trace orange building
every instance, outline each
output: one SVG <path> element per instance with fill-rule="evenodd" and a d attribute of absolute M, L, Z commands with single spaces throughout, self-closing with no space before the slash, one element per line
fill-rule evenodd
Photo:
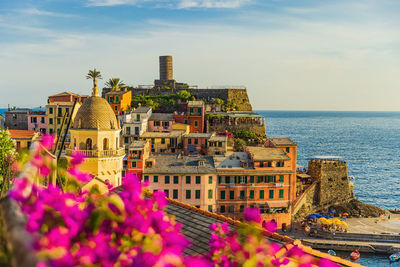
<path fill-rule="evenodd" d="M 124 171 L 127 173 L 135 173 L 141 178 L 145 166 L 144 163 L 149 157 L 150 153 L 150 142 L 149 142 L 145 140 L 138 140 L 140 141 L 135 141 L 130 144 L 129 147 L 129 152 L 126 160 L 124 160 Z"/>
<path fill-rule="evenodd" d="M 204 111 L 205 109 L 204 102 L 202 101 L 188 101 L 188 102 L 181 105 L 180 110 L 179 112 L 175 112 L 174 114 L 174 118 L 177 123 L 181 123 L 190 125 L 190 132 L 193 133 L 203 133 L 205 129 L 204 124 L 205 115 Z"/>
<path fill-rule="evenodd" d="M 294 201 L 296 196 L 296 151 L 294 142 L 289 139 L 292 142 L 288 154 L 283 150 L 276 147 L 246 147 L 244 152 L 233 152 L 224 157 L 215 155 L 214 159 L 218 174 L 217 195 L 218 212 L 230 217 L 237 219 L 243 218 L 243 212 L 246 207 L 255 207 L 259 208 L 264 220 L 269 220 L 274 219 L 278 224 L 279 228 L 289 226 L 291 221 L 291 205 Z M 294 154 L 290 154 L 290 149 L 292 149 Z"/>
<path fill-rule="evenodd" d="M 105 94 L 105 97 L 107 101 L 111 106 L 115 114 L 118 115 L 122 114 L 123 111 L 128 111 L 131 107 L 131 91 L 124 90 L 122 91 L 118 90 L 116 91 L 111 91 Z"/>
<path fill-rule="evenodd" d="M 10 138 L 14 140 L 15 142 L 15 149 L 18 151 L 24 149 L 29 149 L 32 143 L 38 139 L 39 137 L 40 132 L 36 131 L 26 130 L 9 130 L 10 134 Z"/>

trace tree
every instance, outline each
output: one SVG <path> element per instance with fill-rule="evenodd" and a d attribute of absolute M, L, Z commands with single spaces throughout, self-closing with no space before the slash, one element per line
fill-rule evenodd
<path fill-rule="evenodd" d="M 189 92 L 185 90 L 180 90 L 182 91 L 177 92 L 177 95 L 179 99 L 184 100 L 188 100 L 191 96 L 191 94 Z"/>
<path fill-rule="evenodd" d="M 10 134 L 8 130 L 1 130 L 0 133 L 0 168 L 1 188 L 0 197 L 3 197 L 3 194 L 9 189 L 10 185 L 10 176 L 12 175 L 11 170 L 11 166 L 16 159 L 15 145 L 13 140 L 11 139 Z"/>
<path fill-rule="evenodd" d="M 102 77 L 100 71 L 98 71 L 94 68 L 93 70 L 89 70 L 88 74 L 86 75 L 86 79 L 92 79 L 93 81 L 93 88 L 96 88 L 97 86 L 97 81 L 98 79 L 102 79 Z"/>
<path fill-rule="evenodd" d="M 243 151 L 244 147 L 246 146 L 246 142 L 242 139 L 236 139 L 235 137 L 234 142 L 234 150 L 237 151 Z"/>
<path fill-rule="evenodd" d="M 111 88 L 111 90 L 115 91 L 121 88 L 124 88 L 126 86 L 120 78 L 110 78 L 105 84 L 106 86 Z"/>

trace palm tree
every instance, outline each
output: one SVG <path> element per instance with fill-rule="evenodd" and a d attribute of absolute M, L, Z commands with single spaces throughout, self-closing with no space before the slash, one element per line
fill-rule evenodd
<path fill-rule="evenodd" d="M 105 86 L 106 84 L 106 86 L 111 88 L 111 90 L 115 91 L 126 86 L 120 78 L 111 78 L 106 82 Z"/>
<path fill-rule="evenodd" d="M 100 71 L 98 71 L 94 68 L 93 70 L 89 70 L 88 74 L 86 75 L 86 79 L 92 79 L 93 81 L 93 88 L 97 88 L 97 79 L 102 79 L 102 77 Z"/>

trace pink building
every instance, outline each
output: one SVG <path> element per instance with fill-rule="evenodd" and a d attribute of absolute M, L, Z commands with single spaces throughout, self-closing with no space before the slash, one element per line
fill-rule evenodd
<path fill-rule="evenodd" d="M 152 113 L 148 121 L 148 131 L 153 132 L 168 132 L 172 131 L 172 126 L 175 122 L 172 113 Z"/>
<path fill-rule="evenodd" d="M 46 133 L 47 125 L 47 117 L 45 111 L 31 111 L 33 110 L 29 111 L 27 115 L 28 125 L 28 130 L 35 131 L 39 131 L 42 133 Z"/>
<path fill-rule="evenodd" d="M 143 176 L 144 181 L 149 181 L 149 190 L 153 191 L 163 191 L 168 197 L 197 207 L 205 210 L 216 211 L 216 170 L 214 167 L 212 157 L 202 156 L 184 156 L 176 155 L 153 155 L 146 161 Z"/>
<path fill-rule="evenodd" d="M 203 154 L 203 155 L 207 154 L 208 142 L 208 141 L 212 135 L 212 133 L 188 133 L 190 134 L 184 136 L 183 139 L 183 143 L 185 155 L 187 155 L 195 153 Z"/>

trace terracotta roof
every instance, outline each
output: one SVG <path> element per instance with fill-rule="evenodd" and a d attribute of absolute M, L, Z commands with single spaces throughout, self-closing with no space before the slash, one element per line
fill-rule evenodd
<path fill-rule="evenodd" d="M 204 102 L 200 100 L 201 101 L 188 101 L 188 106 L 199 106 L 204 105 Z"/>
<path fill-rule="evenodd" d="M 212 133 L 190 133 L 186 135 L 183 137 L 190 138 L 210 138 L 212 135 Z"/>
<path fill-rule="evenodd" d="M 173 113 L 152 113 L 152 115 L 151 115 L 149 120 L 151 121 L 153 120 L 168 121 L 172 121 L 174 120 L 173 115 Z"/>
<path fill-rule="evenodd" d="M 62 92 L 54 95 L 48 96 L 50 97 L 63 96 L 67 95 L 72 96 L 79 96 L 79 95 L 74 93 L 68 92 Z"/>
<path fill-rule="evenodd" d="M 297 146 L 297 145 L 294 141 L 289 138 L 271 138 L 267 140 L 271 141 L 275 146 Z"/>
<path fill-rule="evenodd" d="M 246 149 L 249 153 L 251 153 L 255 161 L 260 161 L 279 160 L 290 160 L 290 159 L 282 150 L 277 148 L 263 147 L 259 147 L 247 146 Z"/>
<path fill-rule="evenodd" d="M 35 135 L 36 134 L 40 132 L 28 130 L 7 130 L 11 133 L 10 134 L 11 139 L 32 139 Z"/>
<path fill-rule="evenodd" d="M 109 95 L 123 95 L 129 93 L 131 93 L 131 91 L 126 91 L 123 90 L 119 91 L 110 91 L 105 94 L 106 96 Z"/>
<path fill-rule="evenodd" d="M 142 138 L 176 138 L 183 135 L 186 132 L 183 130 L 174 130 L 170 132 L 145 132 L 139 137 Z"/>

